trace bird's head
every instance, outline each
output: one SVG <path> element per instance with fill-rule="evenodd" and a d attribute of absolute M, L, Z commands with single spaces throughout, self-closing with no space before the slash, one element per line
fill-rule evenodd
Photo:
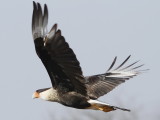
<path fill-rule="evenodd" d="M 33 99 L 37 98 L 41 98 L 41 93 L 42 93 L 47 90 L 51 88 L 45 88 L 43 89 L 39 89 L 34 92 L 32 96 Z"/>

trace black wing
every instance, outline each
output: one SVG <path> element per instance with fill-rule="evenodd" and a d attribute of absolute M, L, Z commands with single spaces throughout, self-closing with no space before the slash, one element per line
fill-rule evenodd
<path fill-rule="evenodd" d="M 37 54 L 43 63 L 50 77 L 52 84 L 54 88 L 58 89 L 62 88 L 62 91 L 72 90 L 82 94 L 86 95 L 86 88 L 84 84 L 85 82 L 84 75 L 83 77 L 82 72 L 79 61 L 77 60 L 76 56 L 73 51 L 69 46 L 62 35 L 60 30 L 57 30 L 57 24 L 54 25 L 50 31 L 51 32 L 47 32 L 48 14 L 48 10 L 46 4 L 45 4 L 44 8 L 44 12 L 42 12 L 42 9 L 39 3 L 37 3 L 33 2 L 34 7 L 32 21 L 32 32 L 36 50 Z"/>
<path fill-rule="evenodd" d="M 131 57 L 129 56 L 124 62 L 115 69 L 113 70 L 111 70 L 114 65 L 116 61 L 117 57 L 115 57 L 115 58 L 107 72 L 104 74 L 96 75 L 87 77 L 85 78 L 89 81 L 88 82 L 86 85 L 88 94 L 90 97 L 90 98 L 95 99 L 99 98 L 99 97 L 104 95 L 106 94 L 115 88 L 115 87 L 129 79 L 137 75 L 143 71 L 141 70 L 134 70 L 142 66 L 144 65 L 142 65 L 135 67 L 131 67 L 134 65 L 139 61 L 134 62 L 134 63 L 127 66 L 123 68 L 121 68 L 128 60 Z"/>

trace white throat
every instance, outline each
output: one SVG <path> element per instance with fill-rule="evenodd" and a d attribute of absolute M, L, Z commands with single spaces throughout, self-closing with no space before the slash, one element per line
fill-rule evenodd
<path fill-rule="evenodd" d="M 45 91 L 40 93 L 40 98 L 47 101 L 58 102 L 59 101 L 59 97 L 56 90 L 52 88 L 49 89 Z"/>

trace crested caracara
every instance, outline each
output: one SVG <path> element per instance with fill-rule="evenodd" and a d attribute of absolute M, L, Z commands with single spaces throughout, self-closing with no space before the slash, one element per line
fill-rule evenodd
<path fill-rule="evenodd" d="M 128 109 L 120 108 L 121 107 L 112 106 L 103 102 L 96 100 L 101 96 L 105 95 L 116 87 L 120 84 L 141 73 L 142 72 L 136 69 L 143 65 L 138 66 L 134 66 L 138 61 L 135 62 L 127 66 L 123 67 L 130 57 L 130 56 L 121 64 L 117 67 L 113 69 L 116 61 L 117 57 L 115 57 L 110 67 L 105 73 L 91 76 L 84 77 L 82 72 L 79 61 L 77 59 L 75 54 L 68 44 L 65 39 L 62 35 L 60 29 L 57 29 L 57 24 L 54 24 L 50 31 L 47 30 L 48 18 L 48 9 L 46 3 L 44 6 L 44 10 L 42 10 L 41 5 L 38 3 L 33 2 L 33 7 L 34 7 L 32 19 L 32 33 L 34 41 L 36 52 L 38 56 L 41 60 L 45 67 L 51 80 L 52 86 L 51 88 L 47 88 L 36 90 L 33 95 L 33 98 L 40 98 L 44 100 L 53 102 L 57 102 L 66 106 L 81 109 L 89 109 L 100 110 L 106 112 L 112 111 L 118 109 L 126 111 L 130 111 Z"/>

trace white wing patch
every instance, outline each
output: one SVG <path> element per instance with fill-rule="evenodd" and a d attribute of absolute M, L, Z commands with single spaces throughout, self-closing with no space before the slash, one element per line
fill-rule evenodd
<path fill-rule="evenodd" d="M 128 61 L 131 56 L 131 55 L 127 57 L 123 63 L 118 66 L 118 67 L 113 70 L 112 69 L 115 64 L 115 63 L 117 59 L 117 57 L 115 57 L 115 58 L 108 70 L 105 74 L 107 75 L 104 77 L 112 78 L 110 77 L 115 78 L 128 78 L 128 79 L 133 77 L 139 74 L 144 71 L 146 71 L 149 69 L 143 70 L 136 70 L 139 68 L 143 66 L 144 64 L 138 66 L 134 66 L 135 64 L 139 62 L 140 61 L 137 61 L 127 66 L 123 67 L 124 64 Z"/>

